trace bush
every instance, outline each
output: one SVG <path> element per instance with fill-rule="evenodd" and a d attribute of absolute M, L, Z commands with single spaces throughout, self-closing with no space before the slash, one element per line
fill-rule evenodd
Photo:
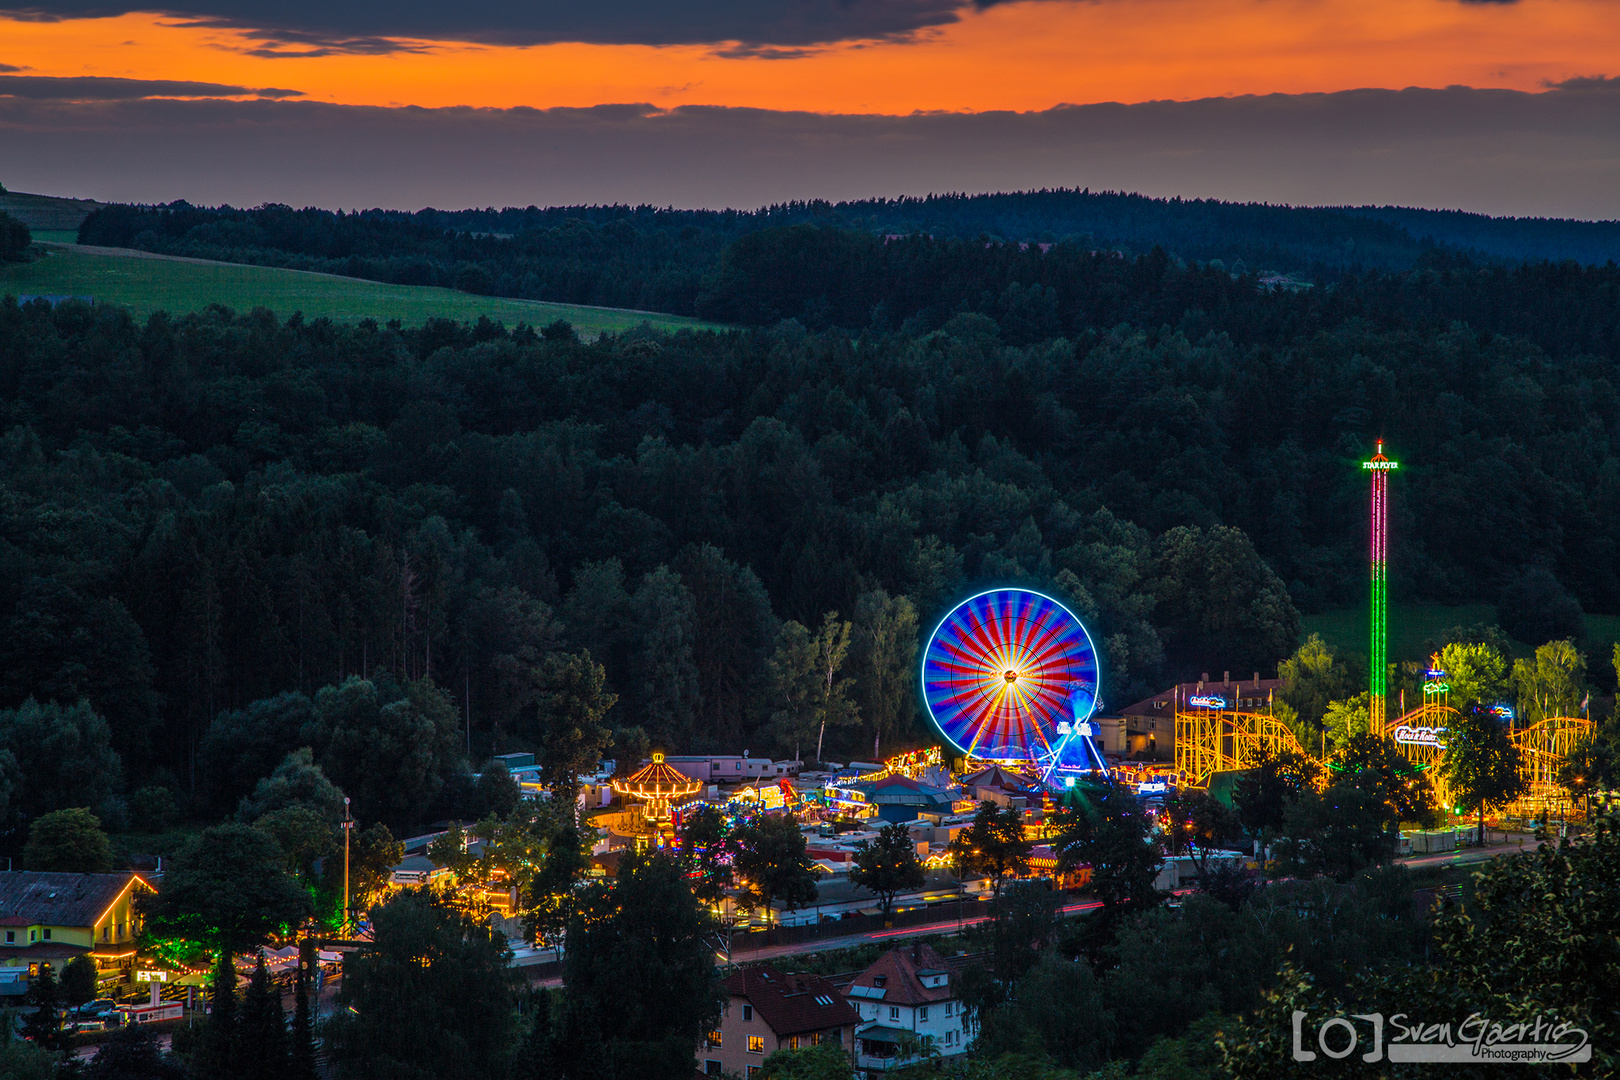
<path fill-rule="evenodd" d="M 44 815 L 32 822 L 22 859 L 28 869 L 36 871 L 78 873 L 109 873 L 113 868 L 108 836 L 102 831 L 100 820 L 86 808 L 70 808 Z"/>
<path fill-rule="evenodd" d="M 489 295 L 493 289 L 494 282 L 491 274 L 484 267 L 474 264 L 464 264 L 458 269 L 455 279 L 455 288 L 460 291 L 476 295 Z"/>
<path fill-rule="evenodd" d="M 134 829 L 149 832 L 160 832 L 172 826 L 179 819 L 180 807 L 172 791 L 164 786 L 150 785 L 138 789 L 130 798 L 130 808 Z"/>
<path fill-rule="evenodd" d="M 30 257 L 29 253 L 33 242 L 31 232 L 24 223 L 7 213 L 0 211 L 0 262 L 17 262 L 28 261 Z"/>

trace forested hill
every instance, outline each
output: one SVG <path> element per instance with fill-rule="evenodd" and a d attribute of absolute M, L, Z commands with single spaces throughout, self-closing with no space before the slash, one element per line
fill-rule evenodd
<path fill-rule="evenodd" d="M 1620 611 L 1620 390 L 1618 269 L 1527 268 L 1435 270 L 1361 291 L 1350 308 L 1150 254 L 1133 259 L 1087 255 L 1073 327 L 946 311 L 937 328 L 812 332 L 791 318 L 764 329 L 578 339 L 571 329 L 432 323 L 416 329 L 223 311 L 135 324 L 121 308 L 0 304 L 0 709 L 35 697 L 99 710 L 131 775 L 191 778 L 225 809 L 308 735 L 294 725 L 238 767 L 222 732 L 259 730 L 226 710 L 273 714 L 283 692 L 311 693 L 359 674 L 419 688 L 454 745 L 469 712 L 475 754 L 533 743 L 539 665 L 587 651 L 601 670 L 627 755 L 641 752 L 632 727 L 665 747 L 794 750 L 796 662 L 829 611 L 854 623 L 850 662 L 862 721 L 827 734 L 830 754 L 859 754 L 915 731 L 910 659 L 871 643 L 915 639 L 952 599 L 984 584 L 1026 582 L 1059 594 L 1084 616 L 1104 650 L 1105 694 L 1115 704 L 1199 671 L 1272 672 L 1298 641 L 1301 611 L 1347 606 L 1365 598 L 1367 486 L 1359 464 L 1380 436 L 1402 464 L 1392 489 L 1392 592 L 1401 599 L 1458 602 L 1513 596 L 1502 625 L 1531 644 L 1580 631 L 1579 611 Z M 973 242 L 874 243 L 873 252 L 971 251 L 1014 265 L 1042 254 Z M 1549 345 L 1445 316 L 1445 307 L 1520 320 Z M 742 238 L 843 242 L 860 234 L 796 227 Z M 787 295 L 822 276 L 813 267 L 763 283 Z"/>
<path fill-rule="evenodd" d="M 1361 272 L 1399 273 L 1460 257 L 1484 264 L 1547 260 L 1601 264 L 1620 255 L 1620 225 L 1601 223 L 1504 219 L 1400 209 L 1314 209 L 1062 190 L 1026 193 L 782 204 L 747 213 L 608 206 L 403 212 L 374 210 L 352 213 L 270 206 L 255 209 L 199 208 L 180 202 L 157 207 L 107 206 L 88 217 L 79 233 L 82 243 L 335 273 L 400 284 L 438 285 L 503 296 L 693 314 L 730 244 L 763 231 L 807 225 L 869 239 L 910 235 L 943 245 L 1052 246 L 1083 253 L 1099 250 L 1130 257 L 1159 247 L 1181 262 L 1207 262 L 1236 277 L 1272 272 L 1331 283 Z"/>
<path fill-rule="evenodd" d="M 1465 251 L 1508 260 L 1570 260 L 1589 265 L 1599 265 L 1620 260 L 1620 221 L 1579 221 L 1563 219 L 1496 217 L 1459 211 L 1442 211 L 1384 206 L 1344 208 L 1344 213 L 1397 225 L 1412 235 Z"/>

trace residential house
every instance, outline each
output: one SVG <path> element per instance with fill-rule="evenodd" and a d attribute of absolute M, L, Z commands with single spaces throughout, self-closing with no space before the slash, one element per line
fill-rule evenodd
<path fill-rule="evenodd" d="M 848 1048 L 859 1016 L 833 985 L 820 975 L 786 974 L 767 964 L 738 969 L 725 979 L 726 1002 L 717 1028 L 710 1033 L 697 1053 L 699 1071 L 711 1076 L 731 1074 L 748 1079 L 758 1072 L 766 1057 L 778 1050 L 793 1050 L 828 1042 Z"/>
<path fill-rule="evenodd" d="M 38 975 L 42 963 L 59 973 L 69 960 L 87 954 L 95 961 L 102 984 L 132 979 L 138 918 L 133 902 L 136 891 L 152 891 L 152 886 L 138 873 L 87 874 L 19 871 L 0 873 L 0 997 L 25 993 L 28 980 Z"/>
<path fill-rule="evenodd" d="M 861 1022 L 855 1033 L 857 1070 L 890 1069 L 917 1060 L 916 1047 L 929 1042 L 943 1057 L 964 1053 L 972 1037 L 949 963 L 927 944 L 914 943 L 890 950 L 854 979 L 845 991 Z"/>

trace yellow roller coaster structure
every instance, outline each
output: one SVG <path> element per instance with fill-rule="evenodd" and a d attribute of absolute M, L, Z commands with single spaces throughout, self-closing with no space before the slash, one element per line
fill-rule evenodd
<path fill-rule="evenodd" d="M 1175 766 L 1185 786 L 1206 787 L 1214 773 L 1252 768 L 1267 756 L 1289 751 L 1325 766 L 1321 754 L 1302 747 L 1292 730 L 1268 713 L 1178 706 L 1175 715 Z M 1506 807 L 1492 808 L 1504 814 L 1528 819 L 1579 816 L 1579 809 L 1557 781 L 1558 768 L 1577 743 L 1594 731 L 1591 720 L 1572 717 L 1553 717 L 1512 732 L 1511 738 L 1520 751 L 1520 767 L 1528 793 Z M 1426 771 L 1442 805 L 1450 805 L 1450 794 L 1444 779 L 1444 733 L 1456 710 L 1434 700 L 1390 721 L 1385 733 L 1402 753 Z"/>
<path fill-rule="evenodd" d="M 1204 787 L 1214 773 L 1252 768 L 1269 755 L 1290 751 L 1313 760 L 1317 757 L 1303 749 L 1291 729 L 1268 713 L 1204 708 L 1183 709 L 1178 702 L 1175 715 L 1175 765 L 1184 785 Z"/>

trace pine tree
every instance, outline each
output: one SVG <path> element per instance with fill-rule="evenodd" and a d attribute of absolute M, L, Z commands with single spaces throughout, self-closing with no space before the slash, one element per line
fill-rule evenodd
<path fill-rule="evenodd" d="M 222 949 L 210 986 L 211 1010 L 196 1058 L 194 1069 L 197 1075 L 224 1080 L 234 1080 L 238 1075 L 235 1065 L 235 1050 L 237 1030 L 236 976 L 229 949 Z"/>
<path fill-rule="evenodd" d="M 309 992 L 309 977 L 315 961 L 313 943 L 306 938 L 300 944 L 300 954 L 295 984 L 295 1008 L 290 1035 L 288 1080 L 315 1080 L 314 1018 Z"/>
<path fill-rule="evenodd" d="M 278 988 L 272 981 L 261 949 L 255 969 L 243 998 L 236 1039 L 237 1057 L 236 1075 L 244 1080 L 284 1080 L 289 1064 L 286 1018 Z"/>

